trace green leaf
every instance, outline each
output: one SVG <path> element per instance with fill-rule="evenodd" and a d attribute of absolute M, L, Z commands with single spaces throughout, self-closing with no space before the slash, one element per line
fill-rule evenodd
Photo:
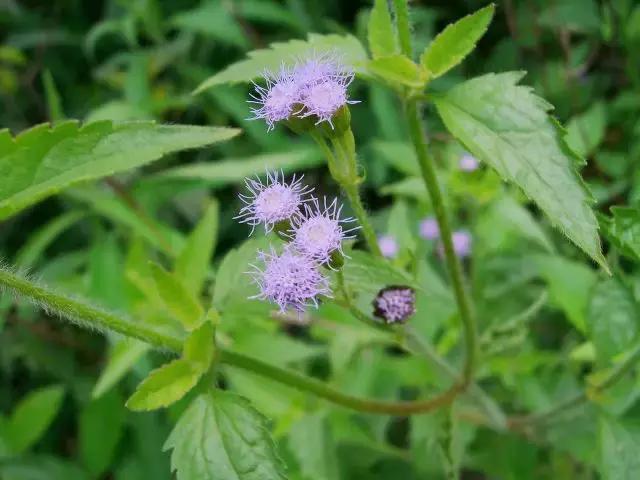
<path fill-rule="evenodd" d="M 424 86 L 427 80 L 427 72 L 421 67 L 403 55 L 394 55 L 376 58 L 367 63 L 368 71 L 381 78 L 392 85 L 397 84 L 415 88 L 420 88 Z"/>
<path fill-rule="evenodd" d="M 637 206 L 631 207 L 619 206 L 611 207 L 612 218 L 601 217 L 601 222 L 605 234 L 614 245 L 625 255 L 633 259 L 640 260 L 640 208 Z"/>
<path fill-rule="evenodd" d="M 605 362 L 609 361 L 622 352 L 631 347 L 638 335 L 638 306 L 630 290 L 618 278 L 608 278 L 598 282 L 590 294 L 591 299 L 588 312 L 587 320 L 591 340 L 596 348 L 596 352 L 601 361 Z"/>
<path fill-rule="evenodd" d="M 173 471 L 177 471 L 177 480 L 281 480 L 286 478 L 282 462 L 277 455 L 273 441 L 270 437 L 265 418 L 245 399 L 230 392 L 217 390 L 196 398 L 180 418 L 165 445 L 164 450 L 172 449 L 171 462 Z"/>
<path fill-rule="evenodd" d="M 193 164 L 166 170 L 156 177 L 160 179 L 167 178 L 203 180 L 210 186 L 223 186 L 241 181 L 248 176 L 264 173 L 265 168 L 283 170 L 285 173 L 315 167 L 324 163 L 324 158 L 318 150 L 306 148 L 285 152 L 261 154 L 254 157 L 230 159 L 219 162 L 210 162 L 199 164 Z"/>
<path fill-rule="evenodd" d="M 394 30 L 388 6 L 387 0 L 374 0 L 374 5 L 369 16 L 368 29 L 368 38 L 369 48 L 374 58 L 382 57 L 392 55 L 398 53 L 398 47 Z"/>
<path fill-rule="evenodd" d="M 202 372 L 194 367 L 192 363 L 185 359 L 177 359 L 151 372 L 149 376 L 138 386 L 134 394 L 130 397 L 126 403 L 127 408 L 136 411 L 141 411 L 152 410 L 168 406 L 179 400 L 191 390 L 196 384 L 202 375 Z"/>
<path fill-rule="evenodd" d="M 500 74 L 488 74 L 462 83 L 434 101 L 447 128 L 474 155 L 494 168 L 506 180 L 516 183 L 529 198 L 533 199 L 552 222 L 571 240 L 606 270 L 607 264 L 601 252 L 597 221 L 590 205 L 591 199 L 574 166 L 579 160 L 568 148 L 563 139 L 563 132 L 547 113 L 552 107 L 547 102 L 533 94 L 530 88 L 516 85 L 523 75 L 520 71 Z"/>
<path fill-rule="evenodd" d="M 600 420 L 600 458 L 602 478 L 606 480 L 635 480 L 640 477 L 640 457 L 638 453 L 640 449 L 640 424 L 634 419 L 623 422 L 617 419 L 602 416 Z"/>
<path fill-rule="evenodd" d="M 454 23 L 449 25 L 433 39 L 421 56 L 421 63 L 431 78 L 436 78 L 442 75 L 457 65 L 475 48 L 476 44 L 486 31 L 493 17 L 495 6 L 491 4 L 471 14 L 466 16 Z"/>
<path fill-rule="evenodd" d="M 144 122 L 114 124 L 108 121 L 87 124 L 81 127 L 74 120 L 51 127 L 46 124 L 37 126 L 12 138 L 8 130 L 0 130 L 0 174 L 4 179 L 0 187 L 0 219 L 4 219 L 45 198 L 75 184 L 111 175 L 147 164 L 167 154 L 186 149 L 200 147 L 229 139 L 239 134 L 240 130 L 227 128 L 171 125 L 160 125 Z"/>
<path fill-rule="evenodd" d="M 325 412 L 316 412 L 305 416 L 293 425 L 289 433 L 289 446 L 300 466 L 301 471 L 305 480 L 340 480 L 340 474 L 335 441 Z"/>
<path fill-rule="evenodd" d="M 185 329 L 192 330 L 199 325 L 203 317 L 204 312 L 197 298 L 188 290 L 184 284 L 175 274 L 168 272 L 158 264 L 152 263 L 151 270 L 158 293 L 171 315 L 181 322 Z"/>
<path fill-rule="evenodd" d="M 403 271 L 395 267 L 385 260 L 363 251 L 358 250 L 349 252 L 350 259 L 346 262 L 343 270 L 345 281 L 357 290 L 377 293 L 382 287 L 392 285 L 407 285 L 415 288 L 419 288 L 415 280 Z"/>
<path fill-rule="evenodd" d="M 549 286 L 550 300 L 564 311 L 568 319 L 580 332 L 585 333 L 586 329 L 586 317 L 591 291 L 597 280 L 596 272 L 584 265 L 561 257 L 546 255 L 536 255 L 531 258 L 539 270 L 540 275 L 545 279 Z"/>
<path fill-rule="evenodd" d="M 301 57 L 315 52 L 332 51 L 340 52 L 342 59 L 346 64 L 354 67 L 356 71 L 362 72 L 362 62 L 367 61 L 367 55 L 363 47 L 357 38 L 351 35 L 339 35 L 335 34 L 321 35 L 310 33 L 307 41 L 299 40 L 294 40 L 284 43 L 273 43 L 268 48 L 251 51 L 247 54 L 248 58 L 235 63 L 201 83 L 193 93 L 199 93 L 216 85 L 228 83 L 246 83 L 261 76 L 265 70 L 272 71 L 278 70 L 284 62 L 292 62 Z"/>
<path fill-rule="evenodd" d="M 107 362 L 98 379 L 93 389 L 92 394 L 92 398 L 99 398 L 112 388 L 136 363 L 151 348 L 149 344 L 136 340 L 128 339 L 124 339 L 119 341 L 111 348 Z"/>
<path fill-rule="evenodd" d="M 236 294 L 241 294 L 246 291 L 246 287 L 248 278 L 244 272 L 248 271 L 249 265 L 256 259 L 257 251 L 268 246 L 268 241 L 264 239 L 254 238 L 243 243 L 239 248 L 230 250 L 223 259 L 216 273 L 215 282 L 213 292 L 213 303 L 219 310 L 223 311 L 226 302 Z"/>
<path fill-rule="evenodd" d="M 200 221 L 189 236 L 182 250 L 178 256 L 175 263 L 175 274 L 179 277 L 190 292 L 194 295 L 199 294 L 210 267 L 210 263 L 214 252 L 217 235 L 219 215 L 219 204 L 216 199 L 212 199 Z"/>
<path fill-rule="evenodd" d="M 49 119 L 52 122 L 57 122 L 63 120 L 65 117 L 59 92 L 57 88 L 53 77 L 50 70 L 46 69 L 42 75 L 42 82 L 46 100 Z"/>
<path fill-rule="evenodd" d="M 214 351 L 214 326 L 211 322 L 206 321 L 189 335 L 186 340 L 184 346 L 183 358 L 192 364 L 195 370 L 205 373 L 208 369 L 213 359 Z"/>
<path fill-rule="evenodd" d="M 111 464 L 118 445 L 124 431 L 124 421 L 126 412 L 123 407 L 121 396 L 114 391 L 91 402 L 81 411 L 79 422 L 79 452 L 83 465 L 87 468 L 94 478 L 100 477 Z"/>
<path fill-rule="evenodd" d="M 233 6 L 222 3 L 214 2 L 204 2 L 199 6 L 191 10 L 184 11 L 176 15 L 170 19 L 170 23 L 183 31 L 198 33 L 204 34 L 224 43 L 245 49 L 249 47 L 249 43 L 242 29 L 230 11 Z"/>
<path fill-rule="evenodd" d="M 39 440 L 46 431 L 57 414 L 61 405 L 65 390 L 60 386 L 51 386 L 33 391 L 20 401 L 5 427 L 5 440 L 13 453 L 18 454 L 23 453 Z"/>

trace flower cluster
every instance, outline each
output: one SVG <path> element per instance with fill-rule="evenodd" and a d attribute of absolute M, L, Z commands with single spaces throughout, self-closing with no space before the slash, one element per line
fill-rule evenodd
<path fill-rule="evenodd" d="M 312 116 L 316 119 L 316 125 L 326 120 L 333 128 L 332 117 L 342 106 L 358 102 L 348 99 L 347 88 L 354 78 L 353 71 L 345 66 L 337 55 L 333 53 L 313 54 L 303 61 L 297 61 L 293 67 L 281 66 L 280 70 L 275 74 L 268 71 L 264 73 L 265 86 L 260 86 L 254 83 L 255 90 L 249 101 L 257 106 L 251 109 L 252 119 L 264 119 L 268 126 L 268 130 L 272 130 L 277 122 L 293 117 L 304 118 Z"/>
<path fill-rule="evenodd" d="M 312 189 L 302 184 L 302 177 L 293 177 L 290 182 L 285 181 L 284 172 L 267 172 L 266 183 L 257 178 L 245 180 L 249 194 L 241 194 L 240 198 L 245 205 L 237 217 L 241 223 L 248 223 L 253 231 L 257 225 L 263 224 L 267 233 L 276 227 L 289 240 L 282 253 L 278 254 L 272 247 L 269 252 L 258 252 L 258 259 L 263 266 L 252 265 L 251 275 L 260 292 L 254 298 L 269 300 L 277 304 L 282 312 L 291 309 L 302 313 L 308 305 L 317 306 L 318 296 L 331 296 L 329 281 L 319 268 L 324 265 L 331 267 L 332 256 L 336 253 L 342 254 L 342 241 L 353 237 L 352 233 L 360 227 L 345 228 L 344 224 L 354 222 L 354 218 L 341 218 L 342 207 L 336 199 L 329 201 L 325 198 L 321 201 L 311 195 Z"/>

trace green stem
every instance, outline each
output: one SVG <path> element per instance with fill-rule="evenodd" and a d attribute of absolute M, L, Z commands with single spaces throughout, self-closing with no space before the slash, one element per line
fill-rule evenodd
<path fill-rule="evenodd" d="M 78 299 L 73 299 L 40 285 L 35 284 L 24 278 L 8 270 L 0 268 L 0 285 L 29 299 L 45 310 L 86 328 L 103 332 L 110 331 L 122 334 L 148 343 L 158 348 L 180 353 L 183 345 L 182 339 L 174 337 L 145 325 L 121 317 L 113 313 L 107 312 Z M 363 412 L 396 415 L 406 415 L 429 412 L 453 401 L 463 387 L 459 382 L 440 394 L 426 400 L 390 402 L 357 397 L 343 393 L 320 381 L 295 372 L 271 365 L 262 361 L 236 352 L 219 349 L 219 359 L 222 363 L 258 374 L 300 390 L 312 393 L 336 404 Z"/>
<path fill-rule="evenodd" d="M 357 175 L 357 163 L 351 130 L 349 129 L 341 136 L 332 138 L 333 152 L 322 133 L 313 130 L 309 133 L 319 146 L 326 157 L 331 175 L 344 191 L 348 198 L 361 229 L 369 250 L 376 255 L 382 256 L 377 240 L 377 236 L 362 202 L 358 187 L 360 180 Z"/>
<path fill-rule="evenodd" d="M 397 415 L 409 415 L 429 412 L 452 402 L 461 390 L 462 386 L 456 383 L 444 392 L 430 399 L 411 401 L 389 402 L 355 397 L 336 390 L 321 381 L 287 370 L 271 365 L 251 357 L 229 351 L 223 351 L 220 358 L 223 363 L 258 374 L 300 390 L 312 393 L 322 398 L 342 406 L 363 412 Z"/>
<path fill-rule="evenodd" d="M 464 283 L 461 265 L 453 247 L 451 228 L 436 175 L 434 163 L 428 151 L 422 130 L 417 100 L 409 100 L 406 105 L 406 115 L 411 137 L 418 159 L 423 179 L 429 195 L 439 227 L 441 240 L 444 248 L 444 254 L 464 331 L 466 355 L 463 376 L 465 383 L 469 383 L 472 379 L 477 358 L 478 342 L 478 337 L 475 319 L 472 313 L 471 304 Z"/>
<path fill-rule="evenodd" d="M 401 52 L 406 56 L 412 58 L 411 35 L 408 8 L 408 0 L 393 0 L 395 11 L 399 42 L 401 48 Z"/>
<path fill-rule="evenodd" d="M 84 301 L 68 297 L 32 282 L 27 279 L 4 268 L 0 268 L 0 286 L 10 289 L 27 298 L 47 312 L 54 313 L 83 327 L 105 333 L 109 331 L 117 333 L 149 343 L 160 349 L 180 352 L 182 348 L 182 340 L 170 336 L 144 324 L 131 321 L 116 314 L 105 311 Z"/>

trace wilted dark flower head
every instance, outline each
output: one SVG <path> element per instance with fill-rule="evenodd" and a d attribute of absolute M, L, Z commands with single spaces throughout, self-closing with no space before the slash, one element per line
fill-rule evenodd
<path fill-rule="evenodd" d="M 321 273 L 317 264 L 309 257 L 299 253 L 289 245 L 284 250 L 279 256 L 272 247 L 270 252 L 258 252 L 258 258 L 265 264 L 263 268 L 253 265 L 250 273 L 260 292 L 252 298 L 257 298 L 263 300 L 268 300 L 277 304 L 281 312 L 291 309 L 301 313 L 310 305 L 318 306 L 318 296 L 330 296 L 331 292 L 328 279 Z"/>
<path fill-rule="evenodd" d="M 316 124 L 326 121 L 332 126 L 332 117 L 342 106 L 356 102 L 348 99 L 347 88 L 354 78 L 353 70 L 347 68 L 335 52 L 309 54 L 290 68 L 282 66 L 277 74 L 265 72 L 264 77 L 266 86 L 262 87 L 254 83 L 255 91 L 248 102 L 258 105 L 250 110 L 254 116 L 250 119 L 264 119 L 268 126 L 268 130 L 272 130 L 277 122 L 295 116 L 302 118 L 312 116 L 317 118 Z"/>
<path fill-rule="evenodd" d="M 289 183 L 286 182 L 282 171 L 266 171 L 266 184 L 258 176 L 255 180 L 247 177 L 244 183 L 249 191 L 249 195 L 239 194 L 240 198 L 245 205 L 240 211 L 236 218 L 242 223 L 246 223 L 252 226 L 251 234 L 256 225 L 263 223 L 267 232 L 271 230 L 275 224 L 281 221 L 288 220 L 297 213 L 304 202 L 308 201 L 306 197 L 313 189 L 302 184 L 302 175 L 298 178 L 294 175 Z"/>
<path fill-rule="evenodd" d="M 415 313 L 415 303 L 416 301 L 414 289 L 408 286 L 389 286 L 381 289 L 373 302 L 375 316 L 390 324 L 395 323 L 402 323 Z"/>
<path fill-rule="evenodd" d="M 342 242 L 346 239 L 354 238 L 350 234 L 360 227 L 355 227 L 344 230 L 343 224 L 354 222 L 355 218 L 340 218 L 343 206 L 339 205 L 336 198 L 329 204 L 324 196 L 322 206 L 317 198 L 313 198 L 310 202 L 304 205 L 303 213 L 293 217 L 290 235 L 293 245 L 298 252 L 308 256 L 319 263 L 327 263 L 334 251 L 342 252 Z"/>

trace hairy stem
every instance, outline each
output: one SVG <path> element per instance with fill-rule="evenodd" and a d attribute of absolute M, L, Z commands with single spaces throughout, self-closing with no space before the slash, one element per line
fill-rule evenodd
<path fill-rule="evenodd" d="M 418 159 L 423 179 L 429 195 L 439 227 L 441 240 L 443 245 L 445 258 L 464 331 L 465 345 L 465 363 L 463 371 L 464 383 L 471 382 L 476 364 L 478 345 L 478 337 L 476 323 L 472 312 L 471 303 L 464 282 L 461 264 L 453 248 L 452 233 L 439 184 L 437 180 L 434 163 L 428 151 L 422 129 L 420 117 L 416 100 L 408 100 L 406 104 L 406 115 L 411 137 Z"/>
<path fill-rule="evenodd" d="M 332 138 L 333 151 L 329 146 L 325 138 L 318 132 L 312 131 L 311 135 L 321 149 L 327 160 L 330 173 L 334 179 L 344 191 L 348 198 L 355 215 L 358 221 L 369 250 L 376 255 L 382 256 L 374 229 L 362 202 L 358 186 L 360 181 L 357 175 L 357 162 L 352 133 L 349 128 L 342 136 Z"/>
<path fill-rule="evenodd" d="M 182 350 L 183 340 L 140 323 L 131 321 L 116 314 L 102 310 L 84 301 L 68 297 L 43 286 L 36 284 L 21 276 L 4 268 L 0 268 L 0 286 L 16 293 L 32 301 L 45 310 L 56 314 L 62 318 L 73 322 L 83 327 L 103 332 L 111 331 L 144 341 L 157 348 L 178 353 Z M 257 359 L 235 352 L 219 349 L 219 359 L 223 364 L 253 372 L 297 389 L 311 393 L 336 404 L 362 412 L 396 415 L 406 415 L 429 412 L 453 401 L 464 386 L 458 382 L 447 390 L 429 399 L 422 400 L 390 402 L 352 396 L 339 391 L 323 382 L 307 376 L 263 362 Z"/>

